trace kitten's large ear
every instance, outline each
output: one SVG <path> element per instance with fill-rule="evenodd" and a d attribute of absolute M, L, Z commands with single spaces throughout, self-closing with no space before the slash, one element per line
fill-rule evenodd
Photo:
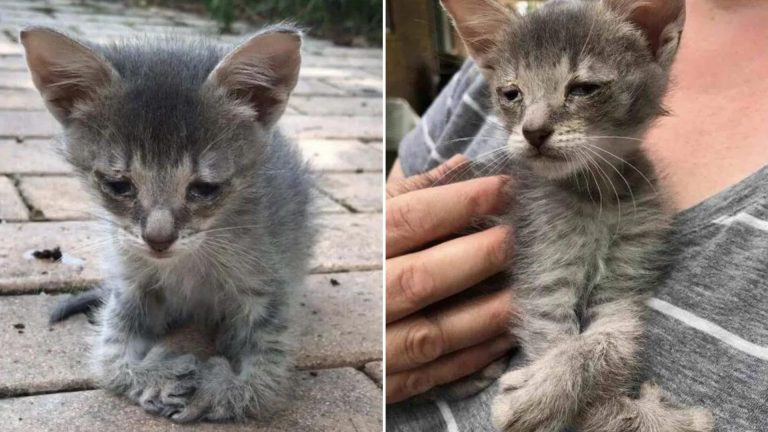
<path fill-rule="evenodd" d="M 662 67 L 667 68 L 671 65 L 679 45 L 685 20 L 685 0 L 603 0 L 606 5 L 623 16 L 642 30 L 646 37 L 655 59 Z"/>
<path fill-rule="evenodd" d="M 75 105 L 96 96 L 101 89 L 109 85 L 119 76 L 113 67 L 101 56 L 85 46 L 63 34 L 48 28 L 40 27 L 30 27 L 21 31 L 20 38 L 26 54 L 26 59 L 34 84 L 42 96 L 48 109 L 60 123 L 67 124 Z"/>
<path fill-rule="evenodd" d="M 505 31 L 519 19 L 515 12 L 507 9 L 494 0 L 440 0 L 443 6 L 451 17 L 460 36 L 464 42 L 470 55 L 481 68 L 488 69 L 493 69 L 493 63 L 490 55 L 502 40 Z"/>
<path fill-rule="evenodd" d="M 301 32 L 291 27 L 281 26 L 267 29 L 252 37 L 225 56 L 209 75 L 207 82 L 215 85 L 238 99 L 246 101 L 256 113 L 258 121 L 267 126 L 274 124 L 284 112 L 288 99 L 297 82 L 301 61 L 300 51 L 301 45 Z"/>

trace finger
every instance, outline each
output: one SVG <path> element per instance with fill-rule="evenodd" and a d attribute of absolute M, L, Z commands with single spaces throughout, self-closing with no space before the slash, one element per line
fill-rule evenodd
<path fill-rule="evenodd" d="M 388 199 L 405 193 L 433 186 L 441 179 L 453 171 L 466 163 L 468 159 L 462 155 L 454 155 L 451 159 L 427 172 L 402 179 L 398 181 L 388 182 L 387 187 L 387 197 Z M 399 164 L 393 168 L 394 175 L 399 173 L 394 169 L 399 169 Z"/>
<path fill-rule="evenodd" d="M 419 252 L 392 258 L 387 261 L 386 284 L 386 319 L 388 323 L 402 318 L 429 305 L 466 289 L 507 268 L 508 257 L 507 244 L 508 228 L 499 226 L 487 230 L 451 240 Z"/>
<path fill-rule="evenodd" d="M 386 402 L 389 404 L 398 402 L 425 392 L 437 386 L 455 381 L 478 371 L 504 355 L 516 344 L 516 339 L 510 335 L 503 335 L 496 338 L 442 357 L 418 368 L 390 375 L 386 379 Z"/>
<path fill-rule="evenodd" d="M 456 232 L 465 227 L 478 216 L 496 213 L 502 209 L 504 204 L 502 191 L 509 178 L 505 176 L 494 176 L 475 179 L 453 184 L 414 191 L 388 200 L 386 207 L 386 241 L 387 257 L 397 256 L 430 242 Z"/>
<path fill-rule="evenodd" d="M 479 343 L 505 333 L 508 329 L 511 317 L 510 290 L 502 290 L 493 293 L 477 297 L 464 302 L 454 304 L 436 313 L 428 315 L 414 315 L 387 326 L 386 335 L 386 362 L 388 372 L 396 373 L 428 363 L 444 355 Z"/>

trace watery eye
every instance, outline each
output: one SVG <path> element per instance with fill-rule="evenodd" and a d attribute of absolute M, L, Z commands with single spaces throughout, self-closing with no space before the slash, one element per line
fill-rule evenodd
<path fill-rule="evenodd" d="M 516 100 L 521 97 L 521 93 L 519 89 L 513 87 L 511 88 L 500 88 L 498 91 L 502 99 L 511 102 Z"/>
<path fill-rule="evenodd" d="M 600 89 L 600 85 L 592 83 L 580 83 L 574 84 L 569 88 L 569 96 L 573 96 L 580 97 L 591 95 Z"/>
<path fill-rule="evenodd" d="M 128 197 L 133 195 L 135 190 L 133 184 L 129 180 L 125 179 L 119 179 L 115 180 L 106 180 L 104 184 L 109 192 L 114 195 L 120 197 Z"/>
<path fill-rule="evenodd" d="M 214 198 L 219 195 L 221 190 L 221 186 L 217 184 L 205 182 L 196 182 L 189 185 L 188 190 L 188 199 L 195 200 L 209 200 Z"/>

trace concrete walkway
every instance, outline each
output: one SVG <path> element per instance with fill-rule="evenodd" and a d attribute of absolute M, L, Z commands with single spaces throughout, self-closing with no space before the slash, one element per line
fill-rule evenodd
<path fill-rule="evenodd" d="M 300 83 L 283 122 L 283 129 L 300 143 L 318 174 L 317 203 L 314 210 L 322 229 L 308 289 L 300 305 L 308 323 L 301 337 L 299 381 L 293 408 L 270 424 L 178 426 L 144 413 L 141 409 L 92 387 L 86 367 L 86 338 L 90 325 L 82 316 L 52 327 L 47 325 L 47 312 L 61 294 L 99 283 L 98 250 L 78 247 L 97 238 L 96 223 L 88 216 L 91 205 L 69 169 L 50 148 L 59 128 L 44 108 L 29 78 L 17 39 L 18 29 L 29 24 L 49 25 L 92 40 L 107 40 L 137 33 L 213 34 L 216 25 L 204 17 L 162 9 L 127 9 L 119 3 L 69 0 L 0 0 L 0 431 L 160 431 L 186 429 L 205 431 L 373 431 L 381 429 L 381 329 L 382 285 L 381 262 L 382 69 L 381 50 L 339 48 L 320 40 L 307 39 Z M 82 266 L 25 259 L 25 252 L 56 246 L 82 260 Z M 238 35 L 220 38 L 232 42 L 242 40 Z M 247 26 L 237 25 L 238 32 L 248 33 Z"/>

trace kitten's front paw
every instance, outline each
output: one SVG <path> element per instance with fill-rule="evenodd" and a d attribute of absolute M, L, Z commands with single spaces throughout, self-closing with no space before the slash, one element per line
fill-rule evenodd
<path fill-rule="evenodd" d="M 246 414 L 246 408 L 251 399 L 251 395 L 243 391 L 242 384 L 235 379 L 229 362 L 222 357 L 213 357 L 208 360 L 202 373 L 200 386 L 186 405 L 167 416 L 173 421 L 179 423 L 187 423 L 203 419 L 215 421 L 232 420 L 232 419 L 243 420 Z"/>
<path fill-rule="evenodd" d="M 135 400 L 148 412 L 168 417 L 182 410 L 189 402 L 199 385 L 198 361 L 193 355 L 184 355 L 166 361 L 156 366 L 157 372 L 155 379 L 137 392 L 134 392 Z"/>
<path fill-rule="evenodd" d="M 565 414 L 557 402 L 557 398 L 560 392 L 556 386 L 556 382 L 538 374 L 531 366 L 509 372 L 500 378 L 500 390 L 492 405 L 492 421 L 497 430 L 507 432 L 561 432 L 566 424 Z"/>
<path fill-rule="evenodd" d="M 669 401 L 665 396 L 662 389 L 654 383 L 648 382 L 642 384 L 638 403 L 645 405 L 647 412 L 652 410 L 656 413 L 657 421 L 662 426 L 657 429 L 666 432 L 712 432 L 714 429 L 714 419 L 710 411 L 706 409 L 698 407 L 689 408 L 676 406 Z"/>

